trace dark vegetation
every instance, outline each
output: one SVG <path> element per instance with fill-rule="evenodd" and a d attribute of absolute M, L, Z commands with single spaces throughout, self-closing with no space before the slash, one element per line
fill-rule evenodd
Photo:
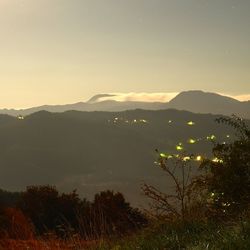
<path fill-rule="evenodd" d="M 137 230 L 146 225 L 147 221 L 144 215 L 138 210 L 133 208 L 125 200 L 122 194 L 111 191 L 107 191 L 96 194 L 93 203 L 84 199 L 80 199 L 76 191 L 66 194 L 64 193 L 60 194 L 55 187 L 49 186 L 30 186 L 26 191 L 21 194 L 16 203 L 12 203 L 12 207 L 3 202 L 1 206 L 0 217 L 1 222 L 0 235 L 3 237 L 19 238 L 19 233 L 24 240 L 34 235 L 45 235 L 51 233 L 63 238 L 68 238 L 76 234 L 85 239 L 95 239 L 106 236 L 121 235 Z M 13 195 L 9 193 L 10 197 Z"/>

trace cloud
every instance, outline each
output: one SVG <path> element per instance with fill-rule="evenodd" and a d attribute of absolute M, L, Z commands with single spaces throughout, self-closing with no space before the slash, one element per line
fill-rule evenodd
<path fill-rule="evenodd" d="M 171 92 L 165 93 L 161 92 L 157 93 L 144 93 L 146 92 L 140 93 L 136 93 L 133 92 L 129 93 L 108 93 L 113 96 L 103 97 L 102 97 L 97 100 L 97 102 L 111 100 L 119 101 L 120 102 L 128 101 L 145 102 L 168 102 L 180 93 L 178 92 Z M 226 96 L 231 97 L 240 101 L 246 101 L 250 100 L 250 94 L 240 95 L 231 95 L 223 93 L 217 93 L 224 96 Z"/>
<path fill-rule="evenodd" d="M 218 93 L 221 95 L 233 98 L 240 101 L 249 101 L 250 99 L 250 94 L 237 95 L 233 95 L 222 93 Z"/>
<path fill-rule="evenodd" d="M 148 102 L 167 102 L 169 101 L 177 95 L 178 95 L 178 92 L 162 93 L 136 93 L 133 92 L 129 93 L 109 93 L 115 96 L 105 97 L 99 98 L 98 101 L 100 101 L 113 100 L 122 102 L 125 101 L 129 101 Z"/>
<path fill-rule="evenodd" d="M 250 94 L 245 94 L 247 95 L 239 95 L 232 97 L 234 98 L 241 101 L 249 101 L 250 99 Z"/>

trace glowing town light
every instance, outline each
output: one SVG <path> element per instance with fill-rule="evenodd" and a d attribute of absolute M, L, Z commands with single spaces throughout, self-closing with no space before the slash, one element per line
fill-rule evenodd
<path fill-rule="evenodd" d="M 190 121 L 186 124 L 190 126 L 192 126 L 196 124 L 192 121 Z"/>
<path fill-rule="evenodd" d="M 196 143 L 196 140 L 194 139 L 190 139 L 189 138 L 188 143 L 192 144 Z"/>
<path fill-rule="evenodd" d="M 144 119 L 141 119 L 140 122 L 144 123 L 148 123 L 148 121 Z"/>
<path fill-rule="evenodd" d="M 230 135 L 225 136 L 228 138 L 230 138 Z"/>
<path fill-rule="evenodd" d="M 20 115 L 18 115 L 17 118 L 19 120 L 24 120 L 24 116 Z"/>
<path fill-rule="evenodd" d="M 216 156 L 212 161 L 212 162 L 219 163 L 223 163 L 223 160 L 222 159 L 218 159 Z"/>
<path fill-rule="evenodd" d="M 164 153 L 160 153 L 160 157 L 164 158 L 168 158 L 168 155 Z"/>
<path fill-rule="evenodd" d="M 187 157 L 183 157 L 183 161 L 187 161 L 191 160 L 191 157 L 189 156 L 185 156 Z"/>
<path fill-rule="evenodd" d="M 137 123 L 137 120 L 135 119 L 132 121 L 135 123 Z"/>
<path fill-rule="evenodd" d="M 176 150 L 181 151 L 184 149 L 183 146 L 179 144 L 179 145 L 176 146 Z"/>
<path fill-rule="evenodd" d="M 115 119 L 116 121 L 120 119 L 118 118 L 117 116 Z"/>
<path fill-rule="evenodd" d="M 211 194 L 211 197 L 214 197 L 215 195 L 215 193 L 213 191 Z"/>
<path fill-rule="evenodd" d="M 202 156 L 197 156 L 196 159 L 196 161 L 201 161 L 202 160 Z"/>
<path fill-rule="evenodd" d="M 171 120 L 169 120 L 168 123 L 170 124 L 174 121 Z"/>
<path fill-rule="evenodd" d="M 215 140 L 216 138 L 216 136 L 214 135 L 210 135 L 212 136 L 207 136 L 207 140 Z"/>

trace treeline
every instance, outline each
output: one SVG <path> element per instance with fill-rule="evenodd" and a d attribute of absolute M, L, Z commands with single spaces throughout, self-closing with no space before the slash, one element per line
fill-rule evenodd
<path fill-rule="evenodd" d="M 59 237 L 66 238 L 76 235 L 80 236 L 85 239 L 94 239 L 102 236 L 121 235 L 137 230 L 147 223 L 145 216 L 137 209 L 131 207 L 129 203 L 125 201 L 124 197 L 120 192 L 116 193 L 108 190 L 95 195 L 93 202 L 88 201 L 85 199 L 80 199 L 76 191 L 69 193 L 59 193 L 55 186 L 31 186 L 21 193 L 12 193 L 4 191 L 0 191 L 0 237 L 4 238 L 21 239 L 28 239 L 35 236 L 54 235 Z"/>

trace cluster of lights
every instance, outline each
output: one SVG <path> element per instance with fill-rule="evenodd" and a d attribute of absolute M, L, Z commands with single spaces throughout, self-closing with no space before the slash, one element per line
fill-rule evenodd
<path fill-rule="evenodd" d="M 19 120 L 24 120 L 24 116 L 20 115 L 18 115 L 17 118 Z"/>
<path fill-rule="evenodd" d="M 193 121 L 189 121 L 188 120 L 187 125 L 192 126 L 196 125 L 195 124 L 195 122 Z M 168 123 L 171 124 L 173 123 L 173 120 L 168 120 Z"/>
<path fill-rule="evenodd" d="M 216 140 L 216 136 L 214 135 L 210 135 L 212 136 L 207 136 L 207 140 Z"/>
<path fill-rule="evenodd" d="M 213 162 L 218 163 L 223 163 L 223 160 L 222 159 L 218 159 L 216 156 L 214 159 L 212 159 Z"/>
<path fill-rule="evenodd" d="M 181 151 L 184 150 L 183 144 L 182 143 L 178 143 L 180 144 L 176 145 L 176 149 L 177 151 Z"/>
<path fill-rule="evenodd" d="M 141 123 L 147 123 L 149 122 L 145 119 L 138 119 L 128 120 L 123 118 L 115 117 L 113 121 L 109 120 L 108 121 L 109 123 L 112 122 L 115 124 L 123 122 L 122 123 L 130 124 Z"/>

